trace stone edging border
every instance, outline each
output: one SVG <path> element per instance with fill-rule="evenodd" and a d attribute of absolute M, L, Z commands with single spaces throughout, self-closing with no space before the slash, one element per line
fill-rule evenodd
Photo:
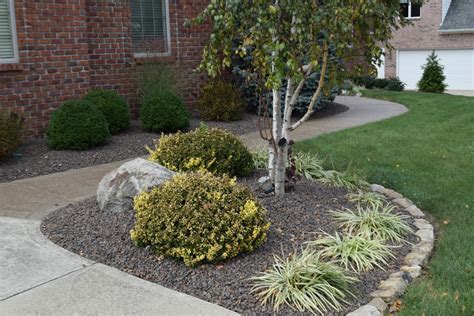
<path fill-rule="evenodd" d="M 410 200 L 403 197 L 400 193 L 377 184 L 372 184 L 370 189 L 374 192 L 379 193 L 385 196 L 392 202 L 405 209 L 414 219 L 414 225 L 417 229 L 414 234 L 419 237 L 420 241 L 413 245 L 411 252 L 406 255 L 404 259 L 404 265 L 400 267 L 400 271 L 390 274 L 389 278 L 380 282 L 378 289 L 370 294 L 372 300 L 367 304 L 360 307 L 356 310 L 347 314 L 346 316 L 373 316 L 384 315 L 389 312 L 389 304 L 404 293 L 407 286 L 415 278 L 420 276 L 422 267 L 425 265 L 434 247 L 434 228 L 429 221 L 422 218 L 426 215 Z"/>

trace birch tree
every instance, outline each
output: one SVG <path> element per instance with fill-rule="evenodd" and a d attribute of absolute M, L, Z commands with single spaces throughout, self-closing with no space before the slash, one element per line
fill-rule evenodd
<path fill-rule="evenodd" d="M 211 0 L 210 4 L 194 21 L 198 23 L 210 22 L 212 30 L 209 41 L 204 51 L 200 68 L 212 76 L 218 75 L 222 69 L 230 66 L 233 53 L 243 57 L 250 53 L 252 57 L 251 67 L 266 88 L 272 92 L 272 121 L 260 133 L 268 140 L 269 160 L 269 175 L 273 182 L 276 195 L 284 194 L 286 169 L 288 154 L 291 144 L 291 134 L 309 119 L 322 92 L 327 74 L 340 75 L 346 70 L 329 57 L 334 55 L 346 61 L 355 57 L 358 65 L 369 65 L 379 62 L 382 52 L 381 47 L 390 47 L 389 42 L 392 30 L 405 22 L 399 11 L 399 0 L 243 0 Z M 307 112 L 297 120 L 292 121 L 293 108 L 307 79 L 314 72 L 320 72 L 320 79 L 309 102 Z M 235 38 L 241 39 L 235 48 Z M 281 94 L 283 82 L 287 86 Z"/>

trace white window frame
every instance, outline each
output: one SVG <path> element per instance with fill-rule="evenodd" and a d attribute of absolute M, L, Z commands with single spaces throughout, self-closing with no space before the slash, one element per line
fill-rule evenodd
<path fill-rule="evenodd" d="M 420 15 L 415 17 L 413 17 L 411 16 L 412 2 L 411 0 L 408 0 L 408 17 L 404 17 L 407 19 L 413 20 L 420 19 L 421 17 L 421 7 L 422 7 L 420 4 Z"/>
<path fill-rule="evenodd" d="M 12 58 L 0 58 L 0 64 L 10 64 L 19 63 L 18 39 L 17 36 L 16 20 L 15 11 L 14 0 L 8 0 L 8 3 L 7 1 L 10 17 L 10 27 L 12 36 L 13 48 L 14 57 Z"/>
<path fill-rule="evenodd" d="M 166 52 L 148 53 L 133 53 L 134 57 L 137 58 L 158 57 L 162 57 L 171 56 L 171 38 L 170 25 L 169 4 L 169 0 L 164 0 L 163 2 L 164 10 L 164 14 L 166 21 L 165 20 L 166 30 L 166 40 L 167 50 Z"/>

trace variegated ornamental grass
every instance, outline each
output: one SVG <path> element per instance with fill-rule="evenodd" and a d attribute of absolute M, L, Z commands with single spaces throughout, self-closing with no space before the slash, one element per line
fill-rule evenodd
<path fill-rule="evenodd" d="M 396 213 L 396 207 L 390 203 L 385 205 L 369 205 L 365 207 L 358 205 L 356 211 L 345 209 L 341 211 L 333 211 L 332 213 L 335 219 L 340 222 L 340 226 L 346 229 L 349 234 L 359 234 L 368 238 L 378 239 L 384 241 L 390 241 L 395 243 L 399 243 L 403 242 L 406 235 L 413 232 L 412 228 L 406 223 L 407 215 Z"/>
<path fill-rule="evenodd" d="M 383 206 L 386 201 L 384 197 L 382 195 L 375 192 L 358 190 L 359 191 L 355 192 L 349 193 L 347 197 L 348 197 L 349 201 L 356 203 L 360 205 L 377 206 Z"/>
<path fill-rule="evenodd" d="M 388 246 L 376 239 L 359 235 L 339 234 L 337 232 L 333 235 L 325 233 L 325 237 L 309 242 L 308 245 L 316 247 L 320 249 L 318 253 L 322 258 L 334 261 L 342 265 L 346 270 L 350 270 L 357 272 L 367 271 L 377 267 L 384 270 L 383 266 L 388 265 L 389 260 L 395 257 Z"/>
<path fill-rule="evenodd" d="M 304 249 L 298 254 L 294 254 L 288 257 L 283 258 L 275 255 L 275 262 L 272 268 L 251 279 L 254 284 L 252 289 L 252 293 L 256 293 L 260 298 L 263 304 L 271 304 L 277 312 L 282 305 L 286 305 L 300 312 L 307 311 L 314 313 L 325 314 L 328 310 L 333 309 L 340 312 L 343 303 L 347 303 L 347 299 L 354 296 L 350 289 L 350 285 L 357 280 L 346 274 L 343 269 L 333 264 L 321 261 L 319 256 L 315 251 Z"/>

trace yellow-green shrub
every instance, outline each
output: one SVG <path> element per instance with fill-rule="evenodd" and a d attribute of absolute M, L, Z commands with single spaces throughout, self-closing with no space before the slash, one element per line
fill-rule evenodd
<path fill-rule="evenodd" d="M 198 101 L 198 108 L 201 113 L 203 118 L 207 120 L 228 121 L 232 121 L 241 120 L 245 110 L 245 102 L 239 90 L 230 83 L 222 81 L 211 81 L 204 86 L 202 90 L 201 95 Z"/>
<path fill-rule="evenodd" d="M 218 129 L 199 128 L 187 133 L 179 133 L 161 137 L 154 150 L 150 150 L 151 155 L 149 159 L 175 171 L 192 171 L 207 170 L 213 173 L 222 174 L 226 174 L 234 176 L 248 176 L 253 170 L 253 166 L 252 155 L 241 141 L 234 135 L 224 130 Z"/>
<path fill-rule="evenodd" d="M 269 225 L 265 218 L 265 210 L 255 198 L 248 187 L 237 184 L 235 180 L 227 176 L 219 177 L 207 172 L 180 173 L 172 179 L 161 186 L 139 195 L 135 198 L 134 203 L 136 222 L 131 234 L 132 240 L 139 246 L 151 245 L 157 254 L 182 259 L 187 266 L 193 266 L 205 262 L 215 262 L 234 257 L 242 252 L 250 252 L 264 242 Z"/>

